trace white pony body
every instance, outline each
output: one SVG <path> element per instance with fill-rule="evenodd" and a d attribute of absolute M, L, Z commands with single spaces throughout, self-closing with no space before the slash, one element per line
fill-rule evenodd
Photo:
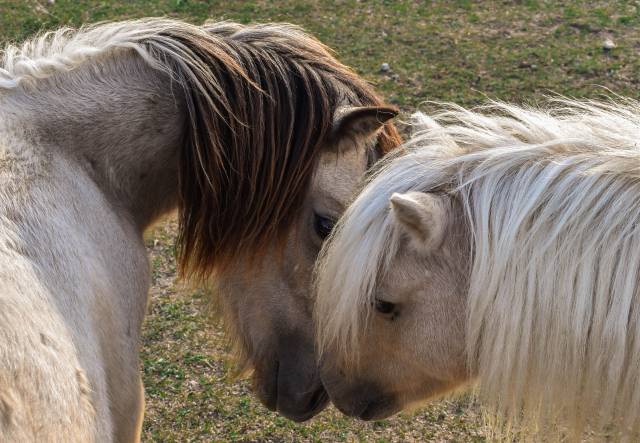
<path fill-rule="evenodd" d="M 139 166 L 154 174 L 152 159 L 170 170 L 171 146 L 178 144 L 178 97 L 163 99 L 153 93 L 168 78 L 136 39 L 156 33 L 170 23 L 141 21 L 103 26 L 75 33 L 67 29 L 29 41 L 21 48 L 8 46 L 4 51 L 0 73 L 0 241 L 0 297 L 3 332 L 1 343 L 0 384 L 2 423 L 0 434 L 5 441 L 139 441 L 144 401 L 138 358 L 141 326 L 146 307 L 150 273 L 141 231 L 177 199 L 158 185 L 158 195 L 148 195 L 143 205 L 139 194 L 145 190 L 136 180 Z M 118 47 L 135 49 L 146 59 L 129 58 L 129 70 L 109 52 Z M 145 101 L 154 98 L 167 109 L 143 130 L 140 125 L 152 116 Z M 100 66 L 84 63 L 105 56 Z M 108 86 L 93 81 L 99 72 Z M 128 71 L 127 85 L 116 80 Z M 163 179 L 172 182 L 170 173 Z"/>
<path fill-rule="evenodd" d="M 338 360 L 353 361 L 369 334 L 385 337 L 384 328 L 392 328 L 377 321 L 371 308 L 381 296 L 395 293 L 388 272 L 399 272 L 394 263 L 407 254 L 405 235 L 389 206 L 391 195 L 418 192 L 450 200 L 456 209 L 444 223 L 463 224 L 468 232 L 466 245 L 430 252 L 430 263 L 445 261 L 450 254 L 469 258 L 468 274 L 429 273 L 429 279 L 468 282 L 465 296 L 466 313 L 442 312 L 442 317 L 465 319 L 465 334 L 450 338 L 452 344 L 464 339 L 469 381 L 477 377 L 482 395 L 508 422 L 526 424 L 529 434 L 544 435 L 564 434 L 575 439 L 584 438 L 586 429 L 633 440 L 640 427 L 640 308 L 640 105 L 634 101 L 607 102 L 556 100 L 545 110 L 496 103 L 473 112 L 452 105 L 436 116 L 415 115 L 415 133 L 404 156 L 392 158 L 376 172 L 342 220 L 318 268 L 318 341 L 326 356 L 337 352 Z M 427 347 L 441 333 L 428 327 L 437 324 L 436 318 L 402 320 L 402 313 L 413 310 L 407 299 L 393 300 L 406 305 L 393 327 L 415 328 L 413 321 L 432 333 L 415 347 Z M 376 369 L 366 369 L 373 356 L 364 356 L 347 375 L 347 380 L 359 374 L 381 386 L 392 380 L 376 378 Z M 395 367 L 397 378 L 411 380 L 399 361 Z M 420 341 L 410 329 L 402 334 Z M 429 303 L 429 292 L 418 303 Z"/>
<path fill-rule="evenodd" d="M 140 424 L 143 399 L 137 364 L 139 329 L 144 313 L 150 277 L 144 246 L 134 227 L 114 214 L 104 196 L 84 171 L 55 156 L 42 155 L 48 146 L 44 144 L 28 144 L 6 130 L 6 118 L 0 134 L 2 153 L 0 164 L 0 254 L 2 266 L 0 272 L 0 314 L 2 327 L 0 353 L 0 388 L 1 434 L 6 441 L 110 441 L 113 435 L 122 440 L 134 440 Z M 106 246 L 96 250 L 98 243 Z"/>

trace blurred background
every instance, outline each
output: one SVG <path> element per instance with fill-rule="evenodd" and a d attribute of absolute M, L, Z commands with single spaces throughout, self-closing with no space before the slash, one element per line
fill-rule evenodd
<path fill-rule="evenodd" d="M 637 98 L 640 81 L 640 2 L 630 1 L 419 1 L 345 1 L 141 0 L 119 1 L 74 0 L 0 0 L 0 41 L 19 41 L 41 30 L 99 21 L 148 16 L 171 16 L 199 24 L 206 20 L 233 20 L 241 23 L 283 21 L 299 24 L 336 50 L 338 58 L 373 83 L 388 101 L 400 107 L 405 117 L 414 110 L 428 108 L 427 100 L 451 101 L 470 106 L 491 98 L 532 104 L 553 93 L 576 97 L 595 97 L 608 92 Z M 375 423 L 363 423 L 342 417 L 332 407 L 308 423 L 295 424 L 266 410 L 250 393 L 248 383 L 235 378 L 221 326 L 208 316 L 204 291 L 184 288 L 176 280 L 174 249 L 175 220 L 169 219 L 147 235 L 147 242 L 153 268 L 153 285 L 142 351 L 143 373 L 147 403 L 143 435 L 144 441 L 376 441 L 489 442 L 478 406 L 467 396 L 434 403 L 412 413 Z"/>

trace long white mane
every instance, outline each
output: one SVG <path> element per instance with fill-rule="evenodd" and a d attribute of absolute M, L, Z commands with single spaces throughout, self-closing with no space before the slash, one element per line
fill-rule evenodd
<path fill-rule="evenodd" d="M 551 100 L 543 110 L 495 103 L 473 111 L 450 105 L 434 116 L 415 114 L 415 133 L 404 156 L 389 159 L 371 178 L 368 185 L 345 214 L 319 264 L 317 316 L 320 350 L 330 346 L 349 356 L 355 350 L 372 304 L 376 283 L 398 251 L 398 236 L 394 231 L 387 201 L 394 192 L 439 190 L 453 193 L 460 200 L 471 234 L 472 265 L 468 298 L 467 348 L 471 371 L 479 377 L 481 394 L 510 421 L 527 422 L 531 429 L 549 427 L 579 438 L 585 430 L 602 431 L 609 423 L 616 426 L 608 431 L 629 437 L 637 434 L 640 418 L 640 202 L 640 104 L 634 100 L 609 101 Z M 350 257 L 350 267 L 341 267 L 339 257 Z"/>

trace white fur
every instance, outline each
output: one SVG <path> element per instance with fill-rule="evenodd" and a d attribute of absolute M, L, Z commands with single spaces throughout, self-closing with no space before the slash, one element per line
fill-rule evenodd
<path fill-rule="evenodd" d="M 467 303 L 467 352 L 472 373 L 479 376 L 482 394 L 504 417 L 533 426 L 557 425 L 578 439 L 586 427 L 598 431 L 611 423 L 610 434 L 632 439 L 640 425 L 640 324 L 640 146 L 640 103 L 630 100 L 600 102 L 557 99 L 541 110 L 494 102 L 476 111 L 449 105 L 433 117 L 418 113 L 414 117 L 415 133 L 404 156 L 391 158 L 380 167 L 343 217 L 318 266 L 316 315 L 320 349 L 338 349 L 346 355 L 354 355 L 369 315 L 378 280 L 399 251 L 400 242 L 388 207 L 392 193 L 442 191 L 456 196 L 462 206 L 471 235 L 472 265 Z"/>

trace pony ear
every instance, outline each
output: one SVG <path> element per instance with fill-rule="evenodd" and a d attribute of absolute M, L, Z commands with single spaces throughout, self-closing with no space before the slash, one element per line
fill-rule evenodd
<path fill-rule="evenodd" d="M 442 243 L 446 229 L 449 215 L 445 198 L 432 193 L 411 192 L 403 194 L 395 193 L 390 197 L 390 206 L 396 220 L 404 231 L 408 234 L 412 241 L 421 251 L 430 252 L 436 250 Z"/>
<path fill-rule="evenodd" d="M 368 106 L 366 107 L 349 107 L 339 112 L 334 120 L 331 137 L 331 148 L 341 152 L 359 146 L 364 143 L 375 140 L 379 132 L 384 126 L 386 122 L 398 115 L 398 110 L 392 107 L 380 106 Z"/>

